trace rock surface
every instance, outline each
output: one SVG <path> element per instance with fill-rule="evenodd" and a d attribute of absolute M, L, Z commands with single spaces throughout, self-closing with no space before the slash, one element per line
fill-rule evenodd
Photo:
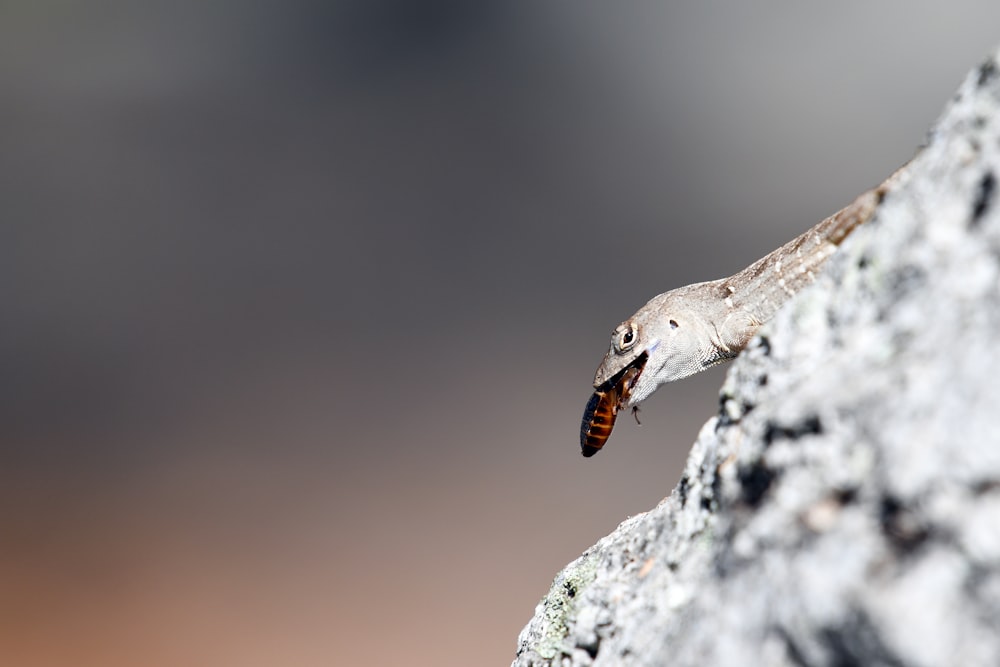
<path fill-rule="evenodd" d="M 514 665 L 1000 665 L 1000 355 L 994 340 L 1000 333 L 1000 69 L 998 53 L 970 74 L 930 134 L 928 144 L 870 222 L 846 241 L 818 282 L 783 309 L 732 366 L 722 391 L 720 413 L 703 427 L 678 486 L 653 510 L 627 520 L 560 573 L 520 636 Z"/>

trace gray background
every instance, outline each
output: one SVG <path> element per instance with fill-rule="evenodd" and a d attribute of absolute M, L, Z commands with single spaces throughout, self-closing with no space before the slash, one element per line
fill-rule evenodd
<path fill-rule="evenodd" d="M 715 412 L 721 368 L 661 390 L 645 404 L 642 427 L 624 418 L 604 451 L 587 461 L 578 454 L 578 423 L 611 329 L 650 297 L 673 286 L 728 275 L 836 210 L 910 157 L 964 74 L 1000 40 L 1000 5 L 994 2 L 797 4 L 786 3 L 410 2 L 398 0 L 260 2 L 10 2 L 0 9 L 0 582 L 0 658 L 13 664 L 502 665 L 512 658 L 516 636 L 559 568 L 629 515 L 648 509 L 671 490 L 699 426 Z"/>

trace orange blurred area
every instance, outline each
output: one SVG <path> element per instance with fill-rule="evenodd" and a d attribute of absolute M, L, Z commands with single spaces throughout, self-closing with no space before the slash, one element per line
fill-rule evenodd
<path fill-rule="evenodd" d="M 125 434 L 109 429 L 104 442 L 79 441 L 75 452 L 63 442 L 25 442 L 23 459 L 6 468 L 0 500 L 1 655 L 19 665 L 333 664 L 463 664 L 471 654 L 503 659 L 513 653 L 517 634 L 559 568 L 630 514 L 651 507 L 676 480 L 684 449 L 663 450 L 664 417 L 649 415 L 642 429 L 624 419 L 602 467 L 580 457 L 572 426 L 583 406 L 576 390 L 563 397 L 543 396 L 564 370 L 540 367 L 538 387 L 524 387 L 520 378 L 527 370 L 469 361 L 472 375 L 451 377 L 456 393 L 446 404 L 416 392 L 412 406 L 373 403 L 353 417 L 331 411 L 343 389 L 332 372 L 303 369 L 267 374 L 192 406 L 179 401 L 169 423 Z M 700 419 L 698 403 L 711 403 L 721 374 L 712 372 L 689 386 L 702 396 L 663 395 L 681 437 L 693 437 Z"/>
<path fill-rule="evenodd" d="M 658 490 L 676 480 L 680 451 L 664 459 L 673 469 L 633 475 L 638 488 L 627 494 L 598 484 L 608 470 L 584 470 L 576 451 L 532 453 L 530 448 L 566 438 L 538 422 L 519 424 L 524 434 L 538 434 L 539 442 L 507 444 L 495 433 L 469 444 L 509 455 L 484 457 L 479 470 L 474 453 L 451 452 L 459 460 L 447 460 L 438 452 L 424 452 L 395 469 L 378 461 L 342 465 L 338 450 L 360 446 L 357 442 L 329 442 L 330 451 L 296 460 L 242 434 L 224 454 L 225 430 L 200 423 L 181 446 L 167 439 L 163 447 L 183 447 L 187 452 L 128 475 L 65 470 L 43 480 L 28 475 L 5 486 L 3 497 L 2 589 L 0 653 L 21 665 L 332 664 L 463 664 L 471 654 L 501 657 L 512 654 L 516 636 L 558 569 L 617 523 L 626 499 L 637 511 L 658 501 Z M 573 474 L 592 478 L 593 493 L 581 489 Z M 288 422 L 285 436 L 310 439 Z M 197 442 L 198 432 L 211 434 L 208 442 Z M 655 441 L 644 450 L 656 455 Z"/>
<path fill-rule="evenodd" d="M 638 7 L 598 3 L 337 1 L 52 3 L 17 0 L 0 9 L 0 526 L 0 665 L 43 667 L 70 665 L 506 665 L 515 655 L 517 636 L 560 569 L 629 516 L 649 509 L 672 490 L 700 426 L 716 412 L 724 368 L 663 388 L 643 405 L 641 428 L 624 414 L 604 449 L 590 460 L 580 456 L 578 434 L 593 375 L 614 326 L 658 291 L 728 275 L 814 224 L 906 161 L 962 77 L 995 44 L 1000 5 L 968 1 L 932 8 L 898 2 L 791 8 L 787 3 L 655 3 Z"/>

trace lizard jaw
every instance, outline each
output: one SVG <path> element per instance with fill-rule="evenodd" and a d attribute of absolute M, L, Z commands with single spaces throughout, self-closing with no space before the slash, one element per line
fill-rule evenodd
<path fill-rule="evenodd" d="M 614 348 L 606 354 L 595 375 L 594 385 L 595 389 L 606 387 L 609 383 L 613 384 L 628 370 L 633 367 L 638 367 L 640 375 L 649 357 L 655 351 L 660 343 L 660 339 L 655 339 L 650 344 L 632 351 L 636 356 L 630 361 L 624 363 L 623 355 L 614 353 Z M 639 378 L 637 374 L 635 379 Z"/>

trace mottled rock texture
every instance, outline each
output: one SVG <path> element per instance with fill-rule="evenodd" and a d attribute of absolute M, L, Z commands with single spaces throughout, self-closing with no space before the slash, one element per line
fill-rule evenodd
<path fill-rule="evenodd" d="M 939 120 L 906 177 L 886 196 L 874 219 L 846 241 L 818 282 L 786 306 L 734 363 L 723 388 L 720 414 L 704 425 L 674 492 L 650 512 L 628 519 L 561 572 L 519 638 L 515 665 L 1000 665 L 1000 183 L 1000 65 L 996 54 L 970 74 Z"/>

